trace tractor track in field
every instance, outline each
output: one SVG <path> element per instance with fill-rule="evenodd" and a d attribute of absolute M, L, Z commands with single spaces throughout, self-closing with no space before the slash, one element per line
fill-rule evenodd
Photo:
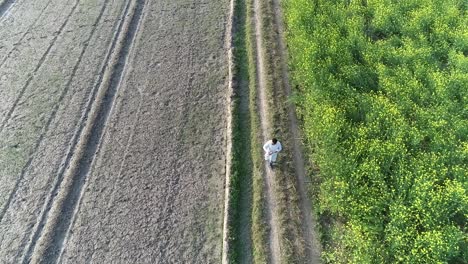
<path fill-rule="evenodd" d="M 37 262 L 44 259 L 48 262 L 56 262 L 60 259 L 63 249 L 63 243 L 67 236 L 70 226 L 73 221 L 82 193 L 84 184 L 93 163 L 96 152 L 99 148 L 101 138 L 107 124 L 107 120 L 114 104 L 115 97 L 119 90 L 121 81 L 124 75 L 129 57 L 138 29 L 146 2 L 142 0 L 128 1 L 110 47 L 100 76 L 91 95 L 86 109 L 81 119 L 81 123 L 73 138 L 69 152 L 58 174 L 56 183 L 47 201 L 39 223 L 32 237 L 27 251 L 23 258 L 22 263 Z M 104 9 L 104 7 L 99 15 L 100 20 Z"/>
<path fill-rule="evenodd" d="M 6 212 L 10 206 L 19 188 L 20 183 L 22 182 L 26 174 L 29 170 L 33 160 L 37 155 L 36 153 L 50 128 L 50 127 L 56 116 L 62 101 L 68 93 L 80 65 L 81 65 L 83 57 L 88 48 L 90 39 L 94 36 L 97 27 L 93 27 L 88 37 L 85 41 L 80 54 L 69 78 L 65 86 L 44 127 L 39 137 L 29 155 L 28 161 L 22 169 L 20 174 L 16 181 L 13 189 L 9 196 L 5 205 L 0 212 L 0 222 L 1 222 Z M 39 218 L 39 222 L 34 226 L 38 229 L 32 232 L 33 236 L 26 240 L 27 234 L 30 232 L 25 232 L 24 236 L 21 239 L 21 245 L 15 257 L 16 261 L 22 254 L 26 253 L 26 256 L 31 253 L 30 251 L 34 245 L 33 243 L 28 246 L 27 243 L 29 240 L 33 241 L 37 240 L 37 237 L 40 233 L 41 227 L 44 223 L 44 218 L 51 206 L 53 199 L 57 193 L 57 189 L 61 182 L 63 177 L 57 177 L 55 182 L 47 198 L 41 211 L 43 212 Z M 105 1 L 96 20 L 96 26 L 100 22 L 109 1 Z M 27 246 L 29 251 L 23 252 L 25 251 Z M 63 163 L 67 165 L 67 162 Z"/>
<path fill-rule="evenodd" d="M 263 52 L 264 42 L 263 44 L 262 21 L 262 15 L 259 0 L 253 0 L 254 8 L 254 16 L 253 23 L 254 23 L 256 58 L 257 77 L 259 109 L 260 119 L 263 141 L 264 143 L 270 136 L 271 127 L 268 121 L 268 115 L 269 109 L 266 94 L 267 89 L 266 84 L 265 61 Z M 265 162 L 264 174 L 266 205 L 266 220 L 269 226 L 269 235 L 270 263 L 281 263 L 281 251 L 279 239 L 279 226 L 277 206 L 277 200 L 274 188 L 274 173 Z"/>
<path fill-rule="evenodd" d="M 19 40 L 15 42 L 12 46 L 13 46 L 7 53 L 0 63 L 0 68 L 2 68 L 5 63 L 10 57 L 16 48 L 17 45 L 21 43 L 28 34 L 30 34 L 32 27 L 33 29 L 40 20 L 44 12 L 49 6 L 52 1 L 53 0 L 49 0 L 45 6 L 41 9 L 40 13 L 37 17 L 36 19 L 21 36 Z M 0 8 L 1 10 L 1 6 Z"/>
<path fill-rule="evenodd" d="M 71 74 L 69 77 L 64 89 L 62 91 L 56 104 L 52 110 L 50 115 L 39 137 L 31 151 L 28 156 L 29 156 L 28 160 L 25 165 L 22 169 L 20 174 L 15 183 L 13 190 L 10 194 L 4 207 L 0 212 L 0 222 L 1 222 L 13 199 L 19 187 L 19 185 L 23 180 L 30 167 L 32 162 L 36 155 L 36 153 L 44 139 L 46 134 L 49 130 L 51 125 L 55 118 L 61 103 L 69 91 L 78 69 L 81 64 L 84 55 L 88 48 L 90 39 L 93 37 L 97 27 L 93 27 L 88 37 L 84 43 L 83 47 L 75 65 L 74 66 Z M 108 0 L 103 4 L 103 5 L 98 16 L 96 20 L 96 24 L 99 23 L 105 10 L 107 6 Z M 48 4 L 51 2 L 49 0 Z"/>
<path fill-rule="evenodd" d="M 227 52 L 224 43 L 229 0 L 218 2 L 200 2 L 193 0 L 126 0 L 122 1 L 54 0 L 27 1 L 15 0 L 2 21 L 0 52 L 0 83 L 6 87 L 0 93 L 1 112 L 0 125 L 0 173 L 2 177 L 0 215 L 0 258 L 2 263 L 89 263 L 124 262 L 153 263 L 158 262 L 221 263 L 224 179 L 226 162 L 226 126 Z M 5 0 L 0 0 L 6 11 Z"/>
<path fill-rule="evenodd" d="M 60 27 L 49 45 L 46 51 L 44 52 L 35 68 L 28 78 L 26 82 L 21 89 L 13 104 L 2 121 L 0 128 L 0 135 L 3 131 L 3 130 L 10 119 L 18 104 L 22 97 L 23 97 L 26 90 L 29 86 L 33 80 L 37 72 L 39 71 L 49 55 L 57 40 L 61 35 L 69 20 L 75 11 L 81 0 L 76 0 L 70 12 L 67 16 L 65 20 Z"/>

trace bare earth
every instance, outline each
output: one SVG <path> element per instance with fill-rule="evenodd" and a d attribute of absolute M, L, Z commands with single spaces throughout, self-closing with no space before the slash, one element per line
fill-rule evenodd
<path fill-rule="evenodd" d="M 58 262 L 69 263 L 221 263 L 225 171 L 227 68 L 227 54 L 225 46 L 225 33 L 229 4 L 227 0 L 210 1 L 182 0 L 4 0 L 0 2 L 0 263 Z"/>

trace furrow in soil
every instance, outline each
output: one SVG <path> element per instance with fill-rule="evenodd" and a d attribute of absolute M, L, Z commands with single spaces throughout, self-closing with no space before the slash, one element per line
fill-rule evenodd
<path fill-rule="evenodd" d="M 39 60 L 35 68 L 20 91 L 13 104 L 8 111 L 2 122 L 0 126 L 0 134 L 3 130 L 11 117 L 24 93 L 34 78 L 36 73 L 38 72 L 46 59 L 48 57 L 51 50 L 62 33 L 68 22 L 70 17 L 72 16 L 81 0 L 77 0 L 73 6 L 73 7 L 65 20 L 56 33 L 55 36 L 45 52 Z"/>
<path fill-rule="evenodd" d="M 51 124 L 54 119 L 63 99 L 68 92 L 77 72 L 78 68 L 81 64 L 84 55 L 88 47 L 90 39 L 94 36 L 95 31 L 98 27 L 93 27 L 89 36 L 86 40 L 84 45 L 70 76 L 64 88 L 61 93 L 58 101 L 54 107 L 41 133 L 32 150 L 29 154 L 29 157 L 27 162 L 21 171 L 20 176 L 16 180 L 14 188 L 9 197 L 6 203 L 0 212 L 0 223 L 3 217 L 11 202 L 18 189 L 19 184 L 20 184 L 29 168 L 34 157 L 45 136 L 49 129 Z M 101 21 L 102 15 L 107 6 L 107 0 L 103 5 L 95 24 L 97 24 Z"/>
<path fill-rule="evenodd" d="M 95 24 L 104 3 L 109 2 L 101 0 L 95 4 L 83 3 L 77 9 L 51 53 L 44 63 L 44 67 L 38 72 L 34 82 L 30 86 L 13 117 L 11 123 L 1 136 L 0 167 L 2 194 L 0 198 L 2 214 L 0 237 L 0 263 L 19 263 L 34 233 L 39 227 L 43 212 L 47 212 L 54 194 L 50 192 L 60 180 L 56 177 L 62 158 L 66 156 L 73 128 L 79 126 L 78 119 L 93 85 L 93 81 L 99 73 L 98 67 L 111 40 L 112 25 L 116 24 L 123 5 L 111 3 L 104 16 L 108 20 Z M 53 13 L 53 8 L 47 12 L 49 16 L 44 23 L 58 17 L 65 17 L 69 10 L 65 14 Z M 22 156 L 15 156 L 13 144 L 19 146 L 16 151 L 21 150 Z M 43 43 L 31 42 L 32 50 Z M 82 26 L 84 21 L 89 25 L 94 24 L 93 26 Z M 55 76 L 52 81 L 49 76 Z M 99 31 L 94 33 L 96 27 Z"/>
<path fill-rule="evenodd" d="M 31 164 L 34 158 L 37 154 L 36 153 L 43 141 L 51 125 L 55 118 L 59 108 L 63 100 L 68 93 L 77 73 L 78 69 L 82 62 L 83 57 L 86 52 L 89 45 L 89 42 L 94 35 L 97 27 L 93 27 L 88 37 L 85 41 L 81 51 L 65 86 L 61 93 L 57 102 L 53 108 L 49 117 L 39 137 L 29 155 L 29 157 L 19 176 L 16 180 L 14 188 L 9 197 L 6 203 L 0 212 L 0 222 L 2 222 L 3 217 L 15 195 L 18 189 L 20 184 L 23 180 L 26 174 L 30 169 Z M 95 24 L 99 24 L 105 9 L 106 9 L 108 1 L 105 1 L 103 5 L 97 18 Z M 17 256 L 18 259 L 20 253 L 22 252 L 21 248 L 26 248 L 25 241 L 23 241 Z M 51 195 L 49 200 L 48 198 L 49 204 L 52 199 Z M 50 207 L 50 203 L 49 205 L 45 207 Z"/>
<path fill-rule="evenodd" d="M 0 70 L 0 123 L 14 106 L 0 134 L 0 244 L 0 263 L 222 263 L 224 185 L 226 172 L 226 96 L 228 72 L 225 28 L 228 15 L 229 0 L 204 1 L 188 0 L 155 0 L 139 1 L 81 0 L 72 17 L 67 18 L 76 0 L 49 0 L 26 1 L 19 0 L 0 24 L 0 62 L 9 54 Z M 38 69 L 37 64 L 47 50 L 47 55 Z M 61 25 L 68 19 L 68 23 L 58 36 Z M 50 43 L 56 38 L 56 43 L 49 49 Z"/>
<path fill-rule="evenodd" d="M 32 244 L 40 246 L 36 248 L 32 246 L 26 255 L 25 261 L 32 257 L 33 262 L 37 261 L 41 259 L 45 259 L 49 262 L 56 262 L 62 251 L 62 244 L 74 215 L 82 192 L 82 189 L 100 143 L 100 139 L 107 123 L 107 119 L 112 108 L 114 100 L 119 88 L 121 79 L 125 71 L 129 52 L 133 43 L 144 7 L 144 1 L 132 1 L 128 9 L 128 13 L 124 15 L 123 23 L 119 29 L 116 41 L 112 44 L 115 45 L 110 62 L 110 66 L 106 70 L 103 75 L 98 93 L 87 117 L 86 124 L 81 134 L 64 176 L 58 194 L 58 198 L 52 206 L 49 213 L 44 215 L 41 226 L 44 226 L 44 230 L 38 230 L 36 236 Z"/>
<path fill-rule="evenodd" d="M 62 231 L 62 233 L 58 235 L 60 239 L 60 250 L 58 262 L 61 263 L 66 245 L 68 241 L 71 228 L 75 223 L 77 215 L 80 209 L 82 198 L 84 194 L 85 180 L 91 174 L 91 170 L 102 143 L 102 138 L 105 135 L 109 121 L 109 116 L 118 103 L 115 100 L 115 95 L 122 92 L 121 83 L 127 70 L 127 65 L 131 63 L 131 51 L 134 47 L 135 38 L 141 23 L 144 21 L 144 9 L 147 3 L 143 0 L 129 1 L 124 12 L 124 17 L 129 16 L 133 16 L 128 26 L 122 18 L 122 23 L 117 31 L 121 33 L 122 27 L 126 33 L 124 40 L 118 38 L 118 33 L 114 43 L 113 41 L 111 51 L 120 41 L 124 41 L 123 46 L 119 47 L 120 54 L 110 82 L 110 89 L 116 89 L 110 92 L 113 98 L 111 104 L 105 106 L 110 108 L 106 110 L 105 121 L 97 119 L 96 122 L 101 122 L 105 124 L 99 127 L 100 131 L 91 133 L 98 133 L 99 142 L 95 142 L 93 146 L 89 149 L 85 155 L 93 155 L 93 159 L 86 164 L 81 164 L 77 171 L 85 170 L 81 177 L 83 178 L 79 189 L 80 191 L 79 196 L 75 202 L 73 213 L 67 223 L 66 231 Z M 126 157 L 133 138 L 135 134 L 135 126 L 137 125 L 141 112 L 141 99 L 138 104 L 134 123 L 126 145 L 120 168 L 118 172 L 117 177 L 121 176 L 123 168 L 126 162 Z M 102 78 L 98 83 L 102 83 Z M 116 185 L 112 185 L 113 190 Z M 87 259 L 92 259 L 92 255 Z M 70 204 L 70 201 L 65 202 Z M 114 57 L 113 60 L 118 57 Z"/>
<path fill-rule="evenodd" d="M 49 0 L 46 5 L 42 8 L 39 14 L 35 20 L 21 36 L 19 40 L 14 43 L 12 48 L 9 50 L 1 61 L 0 63 L 0 67 L 1 69 L 9 57 L 11 56 L 15 49 L 18 44 L 20 44 L 31 31 L 36 25 L 40 20 L 44 12 L 49 6 L 49 5 L 52 1 L 53 0 Z"/>
<path fill-rule="evenodd" d="M 97 263 L 119 261 L 151 263 L 221 263 L 223 186 L 225 171 L 224 145 L 226 95 L 224 74 L 225 70 L 223 23 L 224 7 L 212 2 L 178 1 L 150 1 L 148 8 L 153 13 L 145 13 L 145 19 L 137 39 L 134 62 L 120 93 L 101 147 L 81 201 L 79 212 L 73 225 L 62 259 L 71 263 L 91 261 Z M 95 214 L 96 210 L 102 212 L 99 216 Z M 126 142 L 131 137 L 131 143 Z"/>

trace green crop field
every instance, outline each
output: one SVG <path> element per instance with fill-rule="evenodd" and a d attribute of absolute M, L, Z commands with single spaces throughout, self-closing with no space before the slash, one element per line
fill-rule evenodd
<path fill-rule="evenodd" d="M 322 242 L 324 249 L 323 258 L 326 263 L 468 263 L 467 223 L 468 209 L 467 187 L 468 141 L 468 3 L 464 0 L 358 0 L 288 0 L 284 3 L 291 71 L 296 89 L 294 98 L 303 123 L 305 140 L 310 149 L 310 158 L 318 168 L 314 189 L 317 211 L 321 221 Z"/>

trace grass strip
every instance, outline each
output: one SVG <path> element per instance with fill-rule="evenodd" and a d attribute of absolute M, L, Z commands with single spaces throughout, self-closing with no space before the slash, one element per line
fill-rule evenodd
<path fill-rule="evenodd" d="M 232 109 L 233 120 L 232 129 L 232 139 L 233 143 L 232 150 L 230 204 L 229 237 L 230 249 L 228 255 L 229 263 L 267 263 L 267 244 L 263 185 L 263 180 L 261 176 L 261 169 L 262 163 L 260 150 L 259 129 L 259 121 L 256 103 L 256 71 L 253 58 L 254 55 L 251 42 L 252 33 L 250 25 L 251 21 L 247 14 L 250 10 L 249 6 L 250 0 L 236 0 L 234 8 L 234 35 L 233 42 L 234 48 L 233 52 L 234 58 L 234 97 Z"/>
<path fill-rule="evenodd" d="M 254 33 L 253 14 L 253 0 L 245 0 L 244 5 L 246 12 L 246 33 L 245 37 L 247 52 L 248 71 L 249 81 L 249 99 L 251 128 L 250 135 L 252 143 L 251 153 L 253 164 L 253 184 L 252 223 L 253 257 L 254 263 L 268 263 L 268 244 L 266 214 L 265 198 L 263 172 L 263 162 L 261 149 L 262 143 L 261 135 L 260 112 L 257 104 L 258 100 L 257 85 L 256 52 L 254 43 L 255 39 Z"/>

